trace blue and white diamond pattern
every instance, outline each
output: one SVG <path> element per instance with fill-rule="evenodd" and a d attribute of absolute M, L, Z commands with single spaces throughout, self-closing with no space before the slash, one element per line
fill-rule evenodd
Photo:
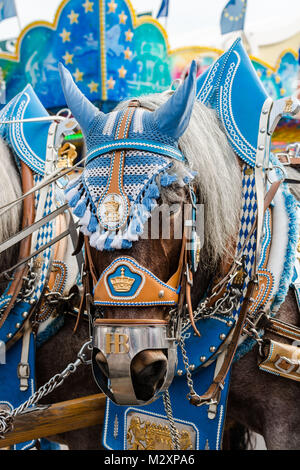
<path fill-rule="evenodd" d="M 33 297 L 37 301 L 40 297 L 44 288 L 47 278 L 47 274 L 50 266 L 52 247 L 50 247 L 42 252 L 43 261 L 43 265 L 40 272 L 40 275 Z M 40 228 L 37 237 L 36 244 L 34 249 L 35 251 L 52 240 L 54 228 L 54 221 L 51 221 L 46 224 Z M 51 213 L 55 209 L 54 204 L 54 190 L 53 185 L 49 185 L 44 208 L 43 217 L 44 217 Z M 37 201 L 39 198 L 39 193 L 37 196 Z"/>

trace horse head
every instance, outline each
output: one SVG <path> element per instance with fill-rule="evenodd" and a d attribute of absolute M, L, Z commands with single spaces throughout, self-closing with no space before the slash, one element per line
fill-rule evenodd
<path fill-rule="evenodd" d="M 237 162 L 219 125 L 213 111 L 206 108 L 196 101 L 196 65 L 193 61 L 188 77 L 176 90 L 124 102 L 108 115 L 101 112 L 85 98 L 74 83 L 69 72 L 61 65 L 60 71 L 67 104 L 80 125 L 84 134 L 87 150 L 86 165 L 80 178 L 70 183 L 65 194 L 79 221 L 84 235 L 88 274 L 93 284 L 91 318 L 93 329 L 93 372 L 99 387 L 117 404 L 143 404 L 155 399 L 169 387 L 176 370 L 176 352 L 182 322 L 205 293 L 217 264 L 227 251 L 226 259 L 231 257 L 230 242 L 237 230 L 240 198 L 240 174 Z M 205 205 L 205 235 L 200 257 L 200 237 L 195 225 L 197 203 Z M 162 232 L 167 225 L 168 234 L 164 237 Z M 153 220 L 158 220 L 158 226 L 153 228 Z M 191 290 L 192 283 L 198 287 Z M 162 205 L 169 210 L 161 210 Z"/>

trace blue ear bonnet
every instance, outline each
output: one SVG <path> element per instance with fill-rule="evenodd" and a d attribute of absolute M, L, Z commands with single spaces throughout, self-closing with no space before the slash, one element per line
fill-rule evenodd
<path fill-rule="evenodd" d="M 197 80 L 197 99 L 204 104 L 215 109 L 223 126 L 230 144 L 239 157 L 249 165 L 253 167 L 255 166 L 260 117 L 264 103 L 268 97 L 268 95 L 253 66 L 239 38 L 232 45 L 229 49 L 216 60 Z"/>
<path fill-rule="evenodd" d="M 126 150 L 124 159 L 123 182 L 124 191 L 130 203 L 130 214 L 126 226 L 116 230 L 107 230 L 100 226 L 97 214 L 98 203 L 108 184 L 114 156 L 114 152 L 104 153 L 94 156 L 93 151 L 107 143 L 111 143 L 118 124 L 122 118 L 125 110 L 110 113 L 105 120 L 96 117 L 86 138 L 88 155 L 86 166 L 81 176 L 76 181 L 72 181 L 66 191 L 66 197 L 76 216 L 80 218 L 81 231 L 90 237 L 90 245 L 100 250 L 125 249 L 131 248 L 132 242 L 138 240 L 143 232 L 143 227 L 161 195 L 161 189 L 176 182 L 183 186 L 193 179 L 193 174 L 183 166 L 180 178 L 175 174 L 173 158 L 149 150 L 133 149 Z M 180 155 L 176 141 L 158 131 L 153 125 L 153 121 L 147 120 L 148 111 L 138 107 L 134 113 L 128 135 L 128 141 L 134 140 L 141 141 L 172 148 Z"/>
<path fill-rule="evenodd" d="M 161 107 L 153 112 L 136 106 L 131 112 L 131 118 L 127 120 L 128 108 L 112 112 L 107 115 L 97 110 L 81 93 L 74 83 L 68 71 L 60 64 L 60 71 L 67 104 L 80 125 L 85 137 L 87 152 L 86 166 L 82 174 L 77 180 L 70 183 L 66 190 L 66 197 L 75 215 L 79 218 L 82 232 L 90 238 L 90 245 L 100 250 L 127 249 L 131 247 L 133 241 L 138 240 L 143 231 L 143 227 L 161 195 L 161 188 L 169 186 L 175 182 L 183 186 L 193 179 L 193 174 L 183 164 L 180 177 L 174 171 L 174 160 L 184 163 L 185 159 L 178 147 L 178 140 L 188 126 L 196 94 L 196 64 L 193 62 L 189 76 L 185 81 Z M 112 178 L 115 178 L 119 188 L 117 193 L 110 190 Z M 124 123 L 126 132 L 121 137 L 120 124 Z M 104 223 L 103 211 L 110 216 L 109 222 Z M 106 206 L 115 210 L 111 215 Z M 111 219 L 117 214 L 116 220 Z M 115 168 L 119 169 L 115 175 Z"/>

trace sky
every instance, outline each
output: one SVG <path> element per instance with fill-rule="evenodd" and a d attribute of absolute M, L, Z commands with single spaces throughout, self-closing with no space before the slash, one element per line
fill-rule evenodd
<path fill-rule="evenodd" d="M 228 0 L 170 0 L 169 17 L 166 24 L 165 17 L 160 20 L 163 26 L 167 28 L 169 40 L 172 49 L 176 47 L 193 45 L 219 47 L 221 39 L 219 23 L 221 12 Z M 248 4 L 245 25 L 245 33 L 254 38 L 256 44 L 266 44 L 281 41 L 300 30 L 300 0 L 248 0 Z M 56 9 L 62 0 L 15 0 L 19 17 L 19 22 L 15 19 L 6 20 L 0 24 L 0 40 L 18 35 L 19 26 L 24 27 L 33 21 L 42 20 L 53 21 Z M 138 13 L 152 10 L 155 18 L 162 0 L 130 0 Z"/>

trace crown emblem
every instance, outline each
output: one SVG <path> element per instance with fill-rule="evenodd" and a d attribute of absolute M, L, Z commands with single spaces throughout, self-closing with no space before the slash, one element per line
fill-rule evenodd
<path fill-rule="evenodd" d="M 105 218 L 105 222 L 107 223 L 111 223 L 111 222 L 115 223 L 119 222 L 120 217 L 119 210 L 121 204 L 119 202 L 115 201 L 115 199 L 114 195 L 113 195 L 111 200 L 105 203 L 104 202 L 105 212 L 104 214 Z"/>
<path fill-rule="evenodd" d="M 113 287 L 116 292 L 129 292 L 135 280 L 136 279 L 125 276 L 125 268 L 121 268 L 121 275 L 111 279 L 111 283 Z"/>

